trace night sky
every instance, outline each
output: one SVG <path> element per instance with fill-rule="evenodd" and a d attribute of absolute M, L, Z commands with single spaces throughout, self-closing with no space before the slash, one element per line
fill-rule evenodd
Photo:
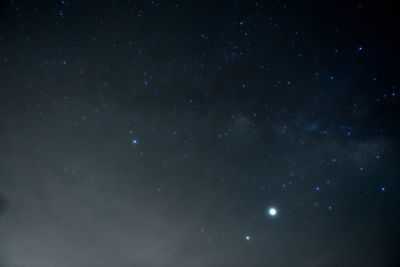
<path fill-rule="evenodd" d="M 395 26 L 400 20 L 392 1 L 252 1 L 180 1 L 90 0 L 37 1 L 7 0 L 0 3 L 0 267 L 355 267 L 400 267 L 400 196 L 399 192 L 400 134 L 400 30 Z"/>

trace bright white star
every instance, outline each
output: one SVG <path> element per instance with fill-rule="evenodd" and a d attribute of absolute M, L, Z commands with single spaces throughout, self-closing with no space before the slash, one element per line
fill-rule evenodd
<path fill-rule="evenodd" d="M 277 210 L 274 208 L 270 208 L 268 211 L 269 215 L 271 216 L 275 216 L 277 214 Z"/>

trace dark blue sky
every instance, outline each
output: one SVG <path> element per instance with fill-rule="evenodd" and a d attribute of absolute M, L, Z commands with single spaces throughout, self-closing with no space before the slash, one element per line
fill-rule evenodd
<path fill-rule="evenodd" d="M 397 12 L 391 1 L 277 1 L 99 1 L 77 0 L 55 1 L 15 1 L 0 1 L 0 267 L 93 267 L 97 266 L 190 267 L 245 267 L 277 266 L 281 267 L 352 266 L 378 267 L 399 265 L 398 246 L 400 216 L 399 179 L 399 36 Z M 268 214 L 271 208 L 277 209 L 275 215 Z"/>

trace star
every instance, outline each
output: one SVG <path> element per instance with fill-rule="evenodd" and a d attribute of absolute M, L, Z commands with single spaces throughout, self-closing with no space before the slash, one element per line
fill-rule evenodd
<path fill-rule="evenodd" d="M 268 213 L 270 216 L 276 216 L 277 215 L 277 211 L 276 208 L 269 208 Z"/>

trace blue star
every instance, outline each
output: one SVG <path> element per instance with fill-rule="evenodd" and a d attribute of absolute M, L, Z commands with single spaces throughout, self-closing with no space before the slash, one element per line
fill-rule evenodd
<path fill-rule="evenodd" d="M 386 190 L 386 187 L 384 186 L 383 186 L 379 189 L 383 192 L 387 191 Z"/>
<path fill-rule="evenodd" d="M 133 139 L 132 142 L 133 144 L 137 144 L 137 140 L 135 139 Z"/>

